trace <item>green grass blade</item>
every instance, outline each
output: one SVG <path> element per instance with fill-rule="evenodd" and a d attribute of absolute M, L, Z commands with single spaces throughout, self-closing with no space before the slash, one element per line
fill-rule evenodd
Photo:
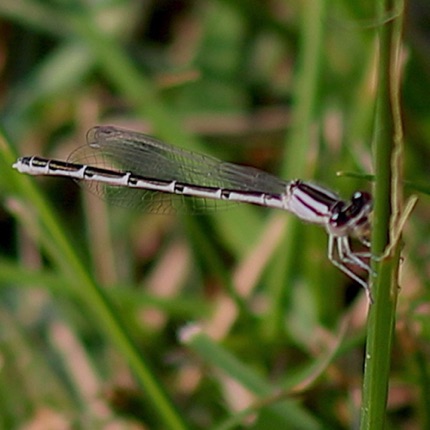
<path fill-rule="evenodd" d="M 293 132 L 288 141 L 287 152 L 282 172 L 282 176 L 293 178 L 306 176 L 309 150 L 312 140 L 311 134 L 314 109 L 316 102 L 321 57 L 322 53 L 321 44 L 323 38 L 325 9 L 325 1 L 315 0 L 304 7 L 302 22 L 303 31 L 302 50 L 302 58 L 298 66 L 295 90 L 295 106 L 293 114 Z M 270 279 L 272 284 L 272 300 L 274 312 L 270 313 L 267 326 L 272 335 L 277 337 L 282 330 L 286 299 L 291 293 L 287 290 L 292 283 L 297 265 L 296 257 L 301 235 L 302 223 L 293 217 L 289 217 L 287 229 L 288 233 L 275 258 Z"/>
<path fill-rule="evenodd" d="M 4 172 L 9 172 L 9 179 L 11 191 L 20 201 L 25 202 L 28 213 L 35 213 L 40 223 L 39 239 L 41 244 L 45 249 L 53 262 L 66 276 L 75 279 L 77 287 L 76 293 L 83 301 L 90 315 L 94 315 L 94 321 L 99 324 L 100 328 L 115 344 L 130 364 L 139 382 L 145 390 L 148 398 L 161 419 L 171 429 L 183 429 L 187 427 L 152 372 L 143 354 L 131 338 L 108 296 L 95 282 L 85 268 L 72 247 L 65 233 L 65 229 L 34 184 L 33 179 L 15 172 L 11 167 L 15 158 L 6 140 L 2 138 L 0 145 L 0 166 Z"/>
<path fill-rule="evenodd" d="M 244 387 L 256 395 L 258 399 L 275 397 L 280 388 L 273 386 L 266 381 L 253 370 L 216 343 L 194 326 L 189 326 L 184 328 L 181 334 L 182 341 L 205 361 L 235 380 Z M 299 428 L 305 430 L 315 430 L 323 428 L 315 418 L 295 401 L 275 398 L 277 401 L 273 404 L 261 404 L 261 406 L 268 407 L 271 413 L 278 417 L 286 428 Z M 244 418 L 240 413 L 238 419 Z M 229 428 L 231 427 L 223 426 L 219 428 Z M 251 409 L 247 412 L 252 413 Z"/>
<path fill-rule="evenodd" d="M 387 399 L 389 383 L 391 356 L 398 289 L 397 279 L 400 254 L 400 245 L 391 240 L 401 210 L 402 200 L 401 196 L 402 178 L 401 166 L 402 158 L 401 126 L 399 112 L 398 87 L 399 65 L 397 56 L 400 48 L 400 38 L 402 26 L 401 18 L 382 26 L 379 30 L 379 40 L 380 52 L 378 76 L 378 92 L 374 146 L 375 157 L 374 212 L 372 242 L 372 254 L 379 256 L 385 254 L 381 262 L 375 265 L 376 273 L 373 284 L 374 303 L 369 312 L 363 391 L 363 399 L 361 417 L 361 429 L 383 430 L 385 424 Z M 379 16 L 383 16 L 400 2 L 378 1 Z M 386 252 L 389 245 L 391 252 Z"/>

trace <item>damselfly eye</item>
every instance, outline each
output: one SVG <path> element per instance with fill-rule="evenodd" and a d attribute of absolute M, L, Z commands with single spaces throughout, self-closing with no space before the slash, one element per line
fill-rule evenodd
<path fill-rule="evenodd" d="M 344 226 L 349 220 L 349 218 L 345 210 L 345 203 L 340 201 L 332 208 L 332 214 L 330 218 L 330 225 L 337 228 L 340 227 Z"/>
<path fill-rule="evenodd" d="M 351 198 L 351 203 L 354 205 L 363 207 L 366 204 L 371 202 L 372 200 L 370 193 L 359 191 L 353 194 Z"/>
<path fill-rule="evenodd" d="M 359 215 L 366 207 L 366 206 L 371 205 L 371 194 L 364 192 L 355 192 L 351 198 L 351 202 L 345 211 L 349 218 L 353 218 Z"/>

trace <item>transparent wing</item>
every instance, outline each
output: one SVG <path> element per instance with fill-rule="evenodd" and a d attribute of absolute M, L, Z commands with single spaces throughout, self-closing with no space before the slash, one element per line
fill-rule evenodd
<path fill-rule="evenodd" d="M 78 149 L 71 154 L 68 161 L 111 169 L 122 172 L 129 172 L 147 178 L 169 181 L 176 181 L 187 184 L 205 186 L 242 191 L 250 191 L 277 194 L 285 193 L 286 182 L 257 169 L 224 162 L 212 157 L 179 149 L 147 135 L 110 126 L 93 127 L 87 134 L 87 145 Z M 82 181 L 82 184 L 92 192 L 116 205 L 139 208 L 148 212 L 164 213 L 175 212 L 207 212 L 233 203 L 231 202 L 213 200 L 114 186 L 100 182 Z"/>

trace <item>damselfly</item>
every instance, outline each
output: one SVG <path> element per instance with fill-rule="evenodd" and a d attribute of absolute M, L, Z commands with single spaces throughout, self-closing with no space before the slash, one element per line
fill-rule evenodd
<path fill-rule="evenodd" d="M 257 169 L 224 162 L 212 157 L 183 150 L 169 145 L 148 135 L 111 126 L 97 126 L 89 130 L 87 137 L 87 145 L 73 152 L 67 161 L 63 161 L 33 156 L 19 158 L 13 166 L 20 172 L 35 175 L 45 175 L 69 177 L 82 182 L 94 193 L 118 205 L 138 207 L 149 212 L 176 212 L 191 206 L 196 211 L 204 211 L 210 208 L 210 201 L 244 202 L 288 211 L 305 221 L 324 226 L 329 236 L 328 257 L 332 263 L 352 279 L 365 288 L 369 301 L 373 302 L 369 285 L 349 267 L 354 266 L 371 274 L 369 244 L 367 238 L 370 228 L 370 216 L 372 209 L 372 199 L 370 194 L 365 192 L 355 192 L 349 201 L 342 200 L 337 194 L 323 187 L 300 180 L 285 181 Z M 365 252 L 354 251 L 351 246 L 351 237 L 355 237 L 364 245 Z"/>

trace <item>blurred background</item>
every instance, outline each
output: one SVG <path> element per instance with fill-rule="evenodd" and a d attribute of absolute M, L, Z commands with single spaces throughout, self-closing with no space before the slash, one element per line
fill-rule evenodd
<path fill-rule="evenodd" d="M 364 291 L 330 264 L 327 258 L 327 236 L 321 228 L 299 222 L 284 212 L 245 205 L 198 216 L 183 214 L 159 215 L 110 206 L 65 178 L 27 178 L 10 167 L 18 155 L 39 155 L 66 160 L 73 150 L 85 144 L 86 131 L 96 124 L 110 124 L 148 133 L 176 146 L 213 155 L 227 161 L 257 167 L 285 179 L 300 178 L 329 186 L 347 200 L 356 189 L 371 190 L 372 151 L 377 55 L 376 30 L 401 12 L 394 9 L 384 20 L 376 19 L 373 2 L 323 1 L 162 0 L 158 1 L 116 0 L 70 1 L 2 0 L 0 4 L 0 153 L 0 427 L 7 429 L 89 429 L 244 428 L 333 429 L 354 428 L 359 420 L 367 306 Z M 402 109 L 405 132 L 405 194 L 418 193 L 419 203 L 405 229 L 400 292 L 388 411 L 390 429 L 430 429 L 429 399 L 429 246 L 430 74 L 430 5 L 423 0 L 410 3 L 405 16 Z"/>

